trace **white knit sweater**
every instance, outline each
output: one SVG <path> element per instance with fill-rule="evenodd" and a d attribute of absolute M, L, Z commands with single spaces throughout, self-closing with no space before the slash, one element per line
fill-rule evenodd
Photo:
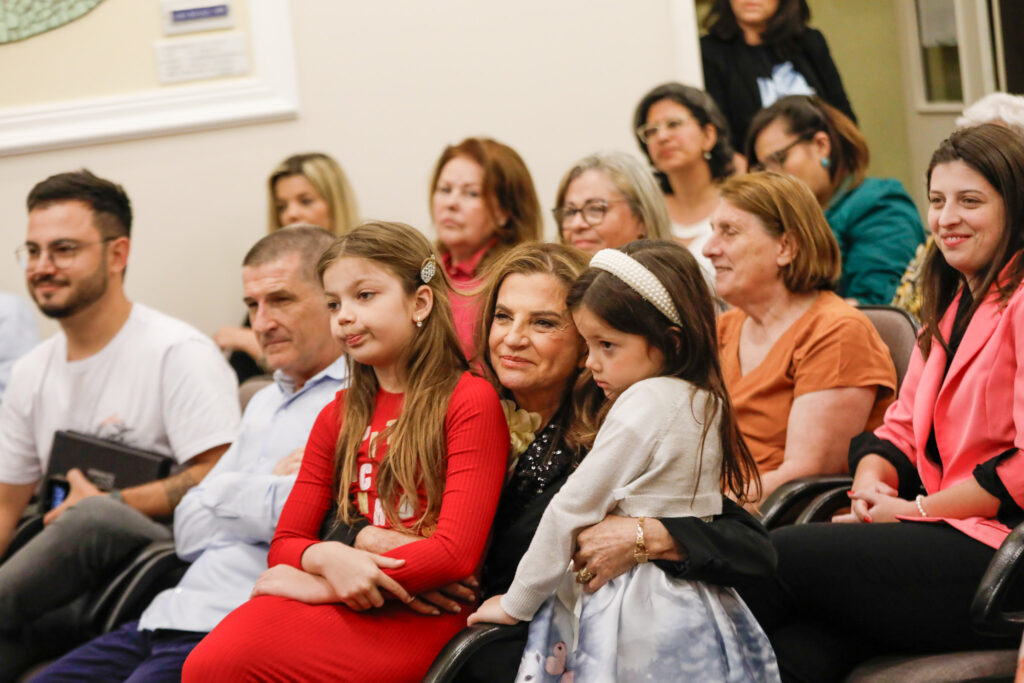
<path fill-rule="evenodd" d="M 671 517 L 720 515 L 723 504 L 720 487 L 721 455 L 719 412 L 715 412 L 699 458 L 705 407 L 711 395 L 678 378 L 657 377 L 635 383 L 619 396 L 601 427 L 591 451 L 548 505 L 528 550 L 519 563 L 513 583 L 500 602 L 506 613 L 519 620 L 530 620 L 546 599 L 554 593 L 568 569 L 578 532 L 603 520 L 608 512 L 629 516 Z"/>

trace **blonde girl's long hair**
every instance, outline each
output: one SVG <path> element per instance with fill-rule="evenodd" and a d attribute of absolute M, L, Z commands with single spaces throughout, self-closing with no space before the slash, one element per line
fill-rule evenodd
<path fill-rule="evenodd" d="M 415 329 L 413 338 L 401 361 L 406 382 L 402 411 L 397 420 L 379 435 L 387 444 L 387 450 L 376 475 L 376 489 L 386 518 L 392 527 L 417 533 L 436 525 L 443 493 L 446 461 L 445 419 L 451 395 L 461 375 L 469 367 L 460 349 L 447 292 L 450 285 L 438 263 L 434 274 L 427 285 L 433 292 L 433 308 L 421 327 Z M 411 297 L 423 283 L 420 269 L 434 255 L 428 240 L 419 232 L 406 224 L 385 222 L 366 222 L 335 241 L 322 255 L 318 264 L 318 273 L 322 282 L 325 271 L 341 258 L 362 258 L 373 262 L 398 278 L 406 294 Z M 351 525 L 360 515 L 349 494 L 357 476 L 357 455 L 372 417 L 379 386 L 373 367 L 356 362 L 349 357 L 349 387 L 345 396 L 335 460 L 335 481 L 339 520 Z M 403 501 L 416 512 L 412 522 L 403 522 L 397 515 Z M 422 489 L 426 495 L 426 508 L 421 508 L 418 493 Z"/>

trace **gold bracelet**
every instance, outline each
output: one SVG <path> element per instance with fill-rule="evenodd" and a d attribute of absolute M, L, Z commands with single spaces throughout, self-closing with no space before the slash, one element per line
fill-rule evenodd
<path fill-rule="evenodd" d="M 648 562 L 648 551 L 645 543 L 644 528 L 643 526 L 645 517 L 640 516 L 637 521 L 636 542 L 633 557 L 637 564 L 642 564 Z"/>

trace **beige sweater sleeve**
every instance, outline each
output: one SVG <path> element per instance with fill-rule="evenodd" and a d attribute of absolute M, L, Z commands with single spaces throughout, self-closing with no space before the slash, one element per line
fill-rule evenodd
<path fill-rule="evenodd" d="M 573 553 L 577 532 L 601 521 L 616 505 L 615 491 L 635 480 L 647 471 L 670 429 L 677 438 L 682 432 L 684 440 L 696 441 L 702 431 L 691 410 L 692 386 L 683 381 L 667 378 L 653 378 L 636 383 L 618 398 L 601 427 L 591 451 L 554 497 L 544 513 L 529 548 L 520 562 L 509 590 L 501 599 L 502 608 L 511 616 L 522 621 L 530 620 L 546 599 L 554 593 L 566 572 Z"/>

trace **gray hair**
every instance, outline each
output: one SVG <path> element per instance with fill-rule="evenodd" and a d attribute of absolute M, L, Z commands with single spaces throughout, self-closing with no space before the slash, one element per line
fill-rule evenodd
<path fill-rule="evenodd" d="M 956 127 L 961 128 L 974 126 L 986 123 L 999 123 L 1004 125 L 1020 135 L 1024 135 L 1024 96 L 1014 95 L 1002 92 L 995 92 L 987 95 L 978 100 L 964 110 L 963 115 L 956 120 Z"/>
<path fill-rule="evenodd" d="M 317 264 L 322 253 L 333 243 L 335 236 L 325 229 L 310 225 L 293 225 L 265 236 L 254 244 L 243 259 L 243 267 L 253 267 L 267 264 L 293 253 L 298 254 L 301 262 L 299 273 L 303 279 L 319 287 L 320 280 L 317 274 Z"/>
<path fill-rule="evenodd" d="M 628 202 L 634 216 L 644 224 L 646 239 L 671 240 L 670 221 L 664 197 L 656 181 L 644 163 L 628 153 L 617 151 L 602 151 L 588 156 L 580 160 L 565 174 L 560 182 L 556 196 L 556 206 L 562 206 L 570 183 L 588 170 L 602 170 Z"/>

